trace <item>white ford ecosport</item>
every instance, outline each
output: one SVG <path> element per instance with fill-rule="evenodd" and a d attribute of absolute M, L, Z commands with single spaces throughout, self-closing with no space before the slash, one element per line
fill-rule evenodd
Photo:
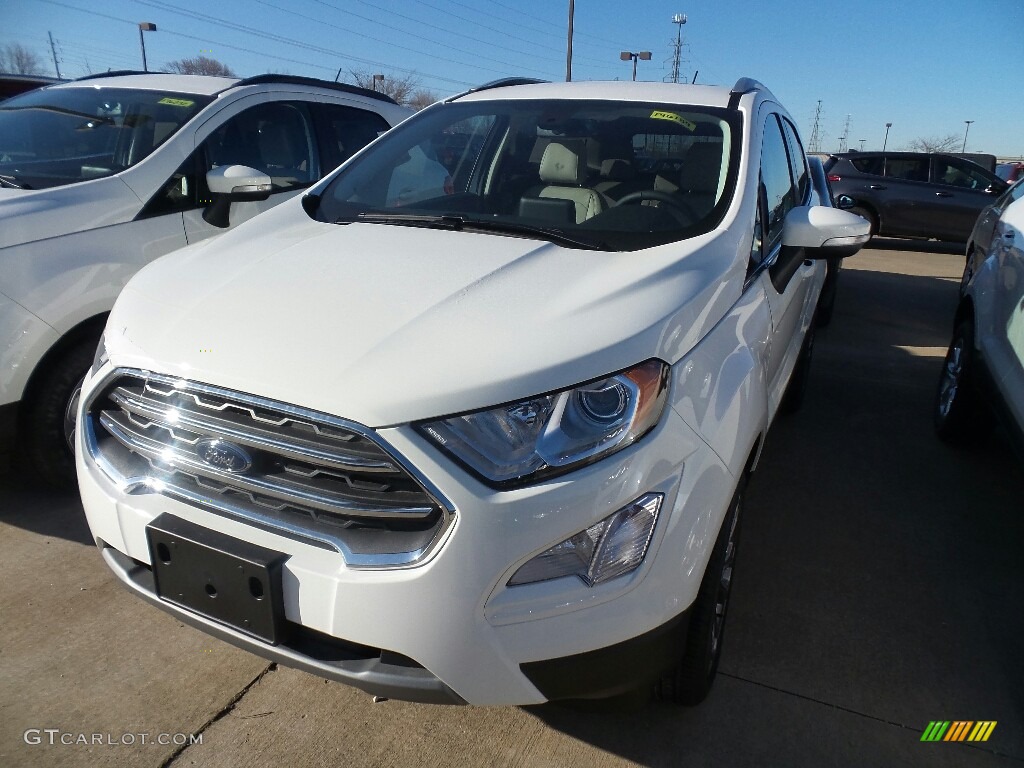
<path fill-rule="evenodd" d="M 0 103 L 0 442 L 13 444 L 42 478 L 56 484 L 74 481 L 72 438 L 77 392 L 110 309 L 122 287 L 139 268 L 163 254 L 217 234 L 308 188 L 370 141 L 413 113 L 381 94 L 357 87 L 292 76 L 263 75 L 247 79 L 182 75 L 112 73 L 49 86 Z"/>
<path fill-rule="evenodd" d="M 307 193 L 217 239 L 159 260 L 135 276 L 117 301 L 83 391 L 76 448 L 80 486 L 91 530 L 106 562 L 129 588 L 177 617 L 261 655 L 389 698 L 496 705 L 617 696 L 656 683 L 665 697 L 692 704 L 705 697 L 718 665 L 745 483 L 788 386 L 794 405 L 804 385 L 825 258 L 851 255 L 869 235 L 864 219 L 820 204 L 793 121 L 763 85 L 743 79 L 734 88 L 630 83 L 495 83 L 436 104 L 395 129 Z"/>

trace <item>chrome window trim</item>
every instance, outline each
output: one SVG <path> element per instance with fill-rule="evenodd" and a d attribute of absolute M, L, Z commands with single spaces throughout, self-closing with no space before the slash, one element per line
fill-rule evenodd
<path fill-rule="evenodd" d="M 372 430 L 357 423 L 328 414 L 249 394 L 135 368 L 117 367 L 108 372 L 93 389 L 88 401 L 84 404 L 81 434 L 85 455 L 120 492 L 126 495 L 158 494 L 177 499 L 191 505 L 307 544 L 335 550 L 344 557 L 347 567 L 362 570 L 389 570 L 415 567 L 429 562 L 443 544 L 454 525 L 457 515 L 455 507 L 428 478 L 408 462 L 385 440 Z M 414 480 L 440 510 L 441 516 L 431 540 L 419 549 L 406 552 L 371 554 L 353 552 L 340 537 L 274 518 L 234 504 L 225 499 L 214 499 L 150 474 L 125 476 L 101 453 L 96 432 L 96 421 L 91 412 L 97 398 L 105 393 L 112 381 L 122 377 L 133 377 L 145 382 L 152 381 L 178 389 L 225 398 L 249 406 L 281 413 L 306 421 L 320 422 L 330 427 L 352 432 L 373 443 Z"/>

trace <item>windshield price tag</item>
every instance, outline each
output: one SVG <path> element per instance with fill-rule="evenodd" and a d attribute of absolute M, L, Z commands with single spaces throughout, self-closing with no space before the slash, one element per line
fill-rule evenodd
<path fill-rule="evenodd" d="M 692 132 L 697 128 L 696 123 L 686 119 L 679 115 L 674 113 L 663 111 L 653 111 L 650 117 L 653 119 L 667 120 L 678 123 Z"/>

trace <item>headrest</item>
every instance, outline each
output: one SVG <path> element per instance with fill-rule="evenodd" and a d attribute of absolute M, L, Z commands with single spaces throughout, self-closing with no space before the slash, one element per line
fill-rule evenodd
<path fill-rule="evenodd" d="M 717 189 L 721 174 L 722 152 L 722 145 L 718 143 L 699 143 L 692 146 L 685 156 L 680 181 L 680 187 L 685 190 L 713 191 Z"/>
<path fill-rule="evenodd" d="M 625 181 L 633 179 L 635 175 L 635 170 L 633 166 L 629 161 L 622 159 L 611 158 L 603 161 L 601 165 L 600 173 L 602 178 L 609 181 Z"/>
<path fill-rule="evenodd" d="M 547 183 L 578 186 L 582 185 L 586 176 L 586 165 L 580 161 L 583 147 L 581 142 L 565 142 L 553 141 L 545 149 L 540 163 L 539 174 L 541 181 Z"/>

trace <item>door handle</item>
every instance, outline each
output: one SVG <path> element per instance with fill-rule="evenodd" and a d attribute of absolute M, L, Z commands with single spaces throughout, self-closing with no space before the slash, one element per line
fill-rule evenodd
<path fill-rule="evenodd" d="M 941 191 L 934 194 L 938 197 L 953 197 L 953 193 L 943 192 Z"/>
<path fill-rule="evenodd" d="M 873 185 L 869 185 L 869 189 L 876 190 L 884 190 L 888 188 L 884 185 L 883 185 L 871 184 Z"/>

